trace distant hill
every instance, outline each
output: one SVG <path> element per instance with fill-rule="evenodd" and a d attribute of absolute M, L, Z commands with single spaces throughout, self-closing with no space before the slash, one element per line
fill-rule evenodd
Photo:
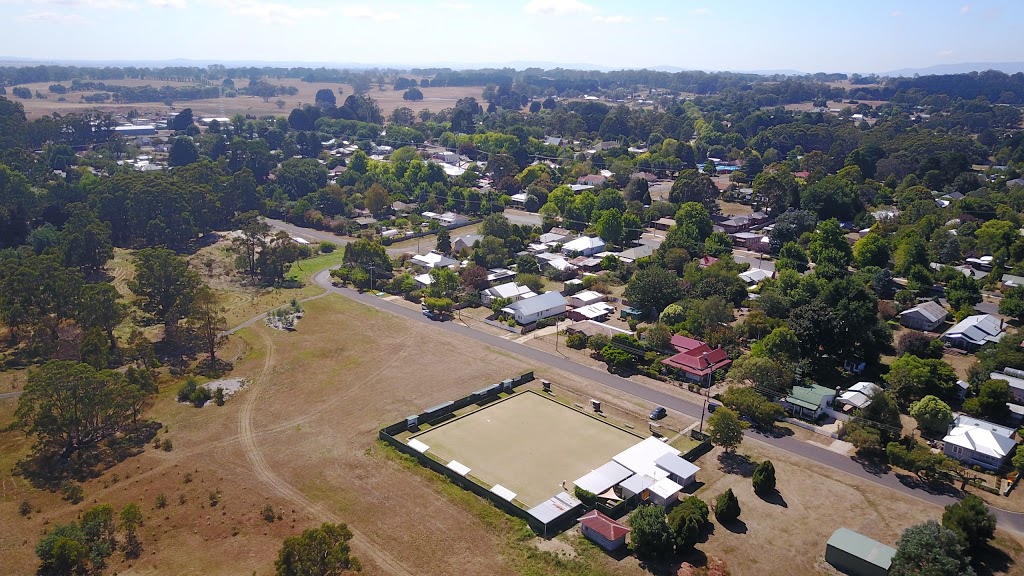
<path fill-rule="evenodd" d="M 927 75 L 960 74 L 975 71 L 997 70 L 1009 74 L 1024 72 L 1024 62 L 968 62 L 966 63 L 944 64 L 920 68 L 905 68 L 884 73 L 883 76 L 913 76 L 914 74 Z"/>

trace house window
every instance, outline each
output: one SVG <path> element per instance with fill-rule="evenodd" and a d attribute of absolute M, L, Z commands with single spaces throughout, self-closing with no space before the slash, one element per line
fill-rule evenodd
<path fill-rule="evenodd" d="M 954 446 L 952 450 L 953 454 L 958 455 L 958 456 L 963 454 L 963 447 L 959 446 Z"/>

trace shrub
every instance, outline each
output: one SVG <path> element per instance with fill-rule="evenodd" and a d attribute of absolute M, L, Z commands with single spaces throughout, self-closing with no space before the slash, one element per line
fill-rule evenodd
<path fill-rule="evenodd" d="M 219 490 L 211 490 L 208 495 L 210 506 L 213 507 L 217 506 L 220 502 L 221 498 L 221 494 Z"/>
<path fill-rule="evenodd" d="M 195 379 L 189 378 L 179 386 L 177 393 L 177 398 L 179 402 L 190 402 L 193 394 L 197 388 L 198 385 Z"/>
<path fill-rule="evenodd" d="M 18 511 L 21 516 L 28 516 L 32 511 L 31 504 L 27 501 L 22 501 L 19 506 Z"/>
<path fill-rule="evenodd" d="M 736 520 L 739 516 L 741 512 L 740 506 L 738 500 L 730 488 L 717 497 L 714 511 L 716 518 L 721 522 L 730 522 Z"/>
<path fill-rule="evenodd" d="M 668 516 L 668 523 L 673 533 L 677 553 L 685 553 L 695 545 L 706 526 L 709 516 L 708 506 L 699 498 L 695 496 L 690 496 L 680 501 Z"/>
<path fill-rule="evenodd" d="M 192 392 L 189 397 L 189 401 L 197 408 L 205 405 L 211 398 L 211 392 L 205 387 L 201 386 L 197 386 Z"/>
<path fill-rule="evenodd" d="M 581 333 L 574 333 L 566 336 L 566 345 L 571 349 L 581 350 L 587 347 L 587 336 Z"/>
<path fill-rule="evenodd" d="M 173 444 L 171 440 L 169 439 L 164 439 L 161 446 L 162 450 L 166 452 L 169 452 L 173 450 Z"/>
<path fill-rule="evenodd" d="M 586 506 L 592 506 L 596 501 L 596 496 L 594 493 L 579 487 L 580 486 L 574 486 L 574 494 L 576 498 Z"/>
<path fill-rule="evenodd" d="M 84 498 L 84 492 L 81 486 L 67 482 L 62 485 L 61 490 L 62 498 L 74 504 L 80 503 Z"/>
<path fill-rule="evenodd" d="M 765 460 L 756 467 L 753 473 L 752 482 L 755 493 L 761 495 L 768 494 L 774 491 L 776 487 L 776 479 L 774 465 L 770 460 Z"/>
<path fill-rule="evenodd" d="M 276 515 L 273 508 L 271 504 L 266 504 L 261 511 L 261 516 L 266 522 L 271 523 L 276 519 Z"/>
<path fill-rule="evenodd" d="M 337 245 L 335 243 L 327 241 L 322 241 L 319 245 L 319 251 L 324 254 L 333 253 L 337 249 Z"/>
<path fill-rule="evenodd" d="M 167 497 L 163 494 L 158 494 L 155 500 L 155 508 L 160 509 L 164 509 L 167 505 Z"/>
<path fill-rule="evenodd" d="M 224 390 L 219 387 L 215 389 L 213 396 L 214 401 L 217 406 L 223 406 L 225 402 Z"/>
<path fill-rule="evenodd" d="M 941 340 L 932 338 L 921 332 L 913 331 L 909 331 L 900 335 L 896 347 L 897 355 L 910 354 L 922 358 L 942 358 L 943 352 L 943 344 Z"/>
<path fill-rule="evenodd" d="M 596 334 L 588 339 L 588 348 L 596 352 L 601 352 L 610 342 L 610 338 L 603 334 Z"/>

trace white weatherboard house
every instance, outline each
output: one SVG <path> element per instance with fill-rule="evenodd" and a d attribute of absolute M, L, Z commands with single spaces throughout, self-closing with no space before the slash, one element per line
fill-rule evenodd
<path fill-rule="evenodd" d="M 562 252 L 567 255 L 572 254 L 576 254 L 584 256 L 591 256 L 605 250 L 605 242 L 599 238 L 585 236 L 577 238 L 562 245 Z"/>
<path fill-rule="evenodd" d="M 944 342 L 950 346 L 969 351 L 973 351 L 990 342 L 998 342 L 1004 335 L 1002 321 L 991 314 L 980 314 L 967 317 L 944 333 L 941 337 Z"/>
<path fill-rule="evenodd" d="M 881 388 L 876 384 L 869 382 L 859 382 L 850 387 L 835 400 L 835 405 L 842 406 L 843 411 L 848 411 L 863 408 L 869 405 L 873 396 L 881 391 Z"/>
<path fill-rule="evenodd" d="M 567 305 L 566 299 L 559 292 L 548 292 L 546 293 L 517 301 L 502 309 L 502 312 L 513 315 L 518 324 L 529 324 L 542 319 L 565 313 Z"/>
<path fill-rule="evenodd" d="M 940 304 L 933 301 L 926 301 L 902 312 L 898 315 L 900 324 L 909 328 L 924 331 L 933 331 L 941 325 L 948 318 L 949 312 Z"/>
<path fill-rule="evenodd" d="M 679 491 L 694 481 L 699 468 L 681 457 L 679 451 L 657 438 L 651 436 L 613 457 L 613 461 L 632 471 L 634 475 L 621 483 L 624 497 L 628 498 L 646 491 L 651 502 L 665 507 L 677 499 Z"/>
<path fill-rule="evenodd" d="M 1017 443 L 1014 429 L 959 414 L 949 432 L 943 439 L 945 454 L 968 465 L 977 465 L 990 470 L 996 470 L 1003 466 L 1012 453 Z"/>

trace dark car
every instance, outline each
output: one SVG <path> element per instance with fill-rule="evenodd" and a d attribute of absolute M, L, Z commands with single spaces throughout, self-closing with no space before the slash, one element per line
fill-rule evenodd
<path fill-rule="evenodd" d="M 650 413 L 649 418 L 652 420 L 659 420 L 667 416 L 667 412 L 665 408 L 661 406 L 658 406 Z"/>
<path fill-rule="evenodd" d="M 438 320 L 441 318 L 439 314 L 426 308 L 422 308 L 422 312 L 424 316 L 431 320 Z"/>

